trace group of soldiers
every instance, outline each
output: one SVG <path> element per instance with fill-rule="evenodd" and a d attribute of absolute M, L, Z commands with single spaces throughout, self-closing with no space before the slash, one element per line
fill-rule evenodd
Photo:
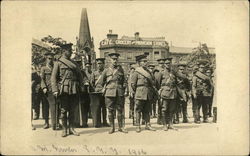
<path fill-rule="evenodd" d="M 163 125 L 163 131 L 170 129 L 177 130 L 172 123 L 179 123 L 179 116 L 182 111 L 183 121 L 185 123 L 189 122 L 187 112 L 187 102 L 192 99 L 192 105 L 194 122 L 200 124 L 200 109 L 202 108 L 203 122 L 208 122 L 208 116 L 211 116 L 214 83 L 212 76 L 212 70 L 209 68 L 205 68 L 206 62 L 200 61 L 198 65 L 198 71 L 193 71 L 191 80 L 185 72 L 186 64 L 178 64 L 177 72 L 172 69 L 172 58 L 162 58 L 157 60 L 159 65 L 156 67 L 152 64 L 148 64 L 147 54 L 136 56 L 136 67 L 131 67 L 128 78 L 123 69 L 119 64 L 119 53 L 109 53 L 110 62 L 110 66 L 105 69 L 105 58 L 100 58 L 96 59 L 97 65 L 97 71 L 91 72 L 91 63 L 85 63 L 85 69 L 82 69 L 81 61 L 71 59 L 72 51 L 72 44 L 66 44 L 61 46 L 62 50 L 62 56 L 54 62 L 54 54 L 49 52 L 45 54 L 46 58 L 46 65 L 41 68 L 40 76 L 36 71 L 32 71 L 32 112 L 35 111 L 34 120 L 39 118 L 40 103 L 42 103 L 43 120 L 45 120 L 44 129 L 49 128 L 49 113 L 50 115 L 53 130 L 57 130 L 62 129 L 62 137 L 72 134 L 78 136 L 80 134 L 73 129 L 76 127 L 88 127 L 88 117 L 91 116 L 90 105 L 90 93 L 100 93 L 100 103 L 102 118 L 102 125 L 110 127 L 109 134 L 115 133 L 115 118 L 118 122 L 118 132 L 128 133 L 125 127 L 125 117 L 124 108 L 126 87 L 129 94 L 130 110 L 129 117 L 133 119 L 133 123 L 136 127 L 136 132 L 141 132 L 141 124 L 145 124 L 145 130 L 155 131 L 156 129 L 151 126 L 150 121 L 150 117 L 157 117 L 157 123 Z M 106 120 L 108 114 L 109 125 Z M 61 125 L 58 119 L 61 118 Z M 156 105 L 158 109 L 156 114 Z M 33 124 L 31 128 L 35 129 Z"/>

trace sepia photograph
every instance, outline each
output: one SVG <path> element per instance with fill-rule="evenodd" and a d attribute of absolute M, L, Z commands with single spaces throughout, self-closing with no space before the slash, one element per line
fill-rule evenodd
<path fill-rule="evenodd" d="M 244 110 L 239 103 L 231 104 L 229 99 L 232 93 L 228 90 L 221 91 L 221 87 L 227 85 L 222 72 L 227 71 L 235 81 L 241 75 L 232 75 L 223 65 L 227 65 L 223 58 L 231 54 L 221 50 L 223 45 L 227 48 L 231 45 L 220 40 L 229 30 L 237 32 L 249 22 L 242 19 L 248 11 L 248 4 L 239 2 L 177 1 L 129 1 L 113 2 L 95 1 L 69 2 L 65 1 L 43 2 L 32 2 L 4 3 L 5 8 L 16 8 L 16 13 L 6 11 L 11 18 L 21 21 L 30 26 L 20 25 L 20 29 L 29 32 L 24 43 L 26 47 L 23 61 L 25 72 L 21 73 L 25 75 L 25 80 L 16 78 L 19 83 L 25 82 L 25 90 L 20 89 L 26 96 L 19 95 L 19 102 L 23 104 L 19 111 L 24 110 L 25 117 L 11 116 L 20 126 L 20 134 L 13 134 L 8 131 L 11 127 L 2 113 L 1 138 L 8 134 L 12 139 L 4 138 L 1 142 L 2 154 L 61 155 L 209 155 L 248 154 L 249 150 L 248 136 L 249 130 L 248 106 L 249 106 L 247 84 L 242 91 Z M 234 124 L 230 125 L 226 122 L 237 123 L 245 126 L 241 127 L 244 132 L 240 133 L 237 129 L 232 130 L 239 135 L 234 143 L 232 136 L 231 143 L 227 141 L 231 128 L 240 126 Z M 243 109 L 234 114 L 228 110 L 231 105 L 238 105 Z M 225 21 L 234 23 L 240 17 L 237 27 L 224 27 Z M 247 61 L 238 62 L 243 70 L 249 72 Z M 237 120 L 231 121 L 244 113 L 244 120 Z M 241 148 L 229 147 L 242 142 Z M 17 59 L 24 56 L 12 54 Z M 248 60 L 248 53 L 244 53 L 244 58 Z M 1 111 L 7 110 L 2 104 Z M 247 41 L 249 36 L 241 39 Z M 4 97 L 7 93 L 1 96 L 3 102 Z M 0 29 L 5 32 L 9 29 Z M 240 11 L 244 6 L 246 10 Z M 3 77 L 2 82 L 8 78 Z M 15 150 L 15 145 L 20 148 Z M 12 109 L 19 107 L 14 105 Z M 19 38 L 23 37 L 15 34 Z M 7 55 L 2 54 L 2 58 Z"/>

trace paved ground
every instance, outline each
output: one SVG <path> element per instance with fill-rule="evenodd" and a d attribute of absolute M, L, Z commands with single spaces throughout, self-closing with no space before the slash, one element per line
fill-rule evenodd
<path fill-rule="evenodd" d="M 156 124 L 156 119 L 151 119 L 151 125 L 158 130 L 154 132 L 144 130 L 139 134 L 135 132 L 135 128 L 132 124 L 132 120 L 126 117 L 126 128 L 130 132 L 127 134 L 117 132 L 111 135 L 107 133 L 110 128 L 95 128 L 91 126 L 92 122 L 90 118 L 89 122 L 90 128 L 78 128 L 75 130 L 81 134 L 81 136 L 69 136 L 65 138 L 61 138 L 61 131 L 54 131 L 50 128 L 46 130 L 42 129 L 43 123 L 42 119 L 34 121 L 34 124 L 37 129 L 33 132 L 33 145 L 31 147 L 35 153 L 48 154 L 104 154 L 141 155 L 158 153 L 159 154 L 205 154 L 202 152 L 206 151 L 206 154 L 213 154 L 217 148 L 216 141 L 218 137 L 218 132 L 217 124 L 211 122 L 212 118 L 209 117 L 210 123 L 194 124 L 193 122 L 193 118 L 189 117 L 190 123 L 181 123 L 175 126 L 179 131 L 170 130 L 166 132 L 162 130 L 162 126 Z M 189 116 L 192 116 L 190 105 L 188 109 Z M 126 116 L 128 115 L 128 105 L 126 105 Z"/>

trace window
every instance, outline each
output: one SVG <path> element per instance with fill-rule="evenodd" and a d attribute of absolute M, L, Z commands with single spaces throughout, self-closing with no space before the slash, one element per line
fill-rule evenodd
<path fill-rule="evenodd" d="M 160 55 L 159 51 L 154 51 L 154 57 L 155 61 L 156 59 L 160 59 Z"/>

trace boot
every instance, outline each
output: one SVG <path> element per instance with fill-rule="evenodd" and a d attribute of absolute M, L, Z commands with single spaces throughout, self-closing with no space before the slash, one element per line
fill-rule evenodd
<path fill-rule="evenodd" d="M 188 123 L 189 122 L 188 119 L 186 111 L 184 114 L 183 112 L 183 123 Z"/>
<path fill-rule="evenodd" d="M 118 127 L 119 125 L 118 131 L 125 133 L 128 133 L 128 131 L 124 128 L 123 123 L 123 119 L 122 115 L 118 115 L 117 120 L 118 118 Z"/>
<path fill-rule="evenodd" d="M 49 123 L 48 119 L 45 119 L 45 123 L 43 127 L 44 129 L 48 129 L 49 127 Z"/>
<path fill-rule="evenodd" d="M 63 118 L 62 119 L 62 135 L 60 136 L 65 137 L 67 136 L 67 120 Z"/>
<path fill-rule="evenodd" d="M 115 132 L 114 118 L 113 114 L 111 112 L 108 116 L 111 128 L 110 129 L 108 133 L 111 134 Z"/>
<path fill-rule="evenodd" d="M 140 122 L 141 114 L 137 112 L 136 115 L 136 132 L 139 133 L 141 132 Z"/>
<path fill-rule="evenodd" d="M 36 130 L 36 129 L 33 125 L 32 123 L 31 128 L 32 126 L 32 130 Z"/>
<path fill-rule="evenodd" d="M 156 129 L 152 127 L 151 127 L 150 123 L 147 122 L 146 125 L 145 129 L 148 130 L 152 131 L 156 131 Z"/>
<path fill-rule="evenodd" d="M 69 134 L 72 134 L 76 136 L 80 136 L 80 134 L 75 131 L 72 125 L 70 125 L 69 130 Z"/>
<path fill-rule="evenodd" d="M 179 113 L 175 113 L 174 116 L 174 122 L 172 123 L 176 124 L 179 124 Z"/>
<path fill-rule="evenodd" d="M 204 116 L 203 119 L 203 123 L 208 123 L 209 122 L 207 118 L 207 115 L 202 115 Z"/>
<path fill-rule="evenodd" d="M 165 113 L 162 113 L 162 117 L 163 129 L 164 131 L 168 131 L 168 127 L 166 123 L 166 117 Z"/>
<path fill-rule="evenodd" d="M 216 123 L 217 121 L 217 107 L 213 107 L 213 122 Z"/>
<path fill-rule="evenodd" d="M 168 125 L 168 129 L 177 130 L 179 130 L 173 126 L 172 120 L 173 120 L 171 116 L 173 115 L 169 115 Z"/>
<path fill-rule="evenodd" d="M 196 110 L 195 115 L 194 121 L 196 124 L 200 124 L 200 116 L 198 112 Z"/>

